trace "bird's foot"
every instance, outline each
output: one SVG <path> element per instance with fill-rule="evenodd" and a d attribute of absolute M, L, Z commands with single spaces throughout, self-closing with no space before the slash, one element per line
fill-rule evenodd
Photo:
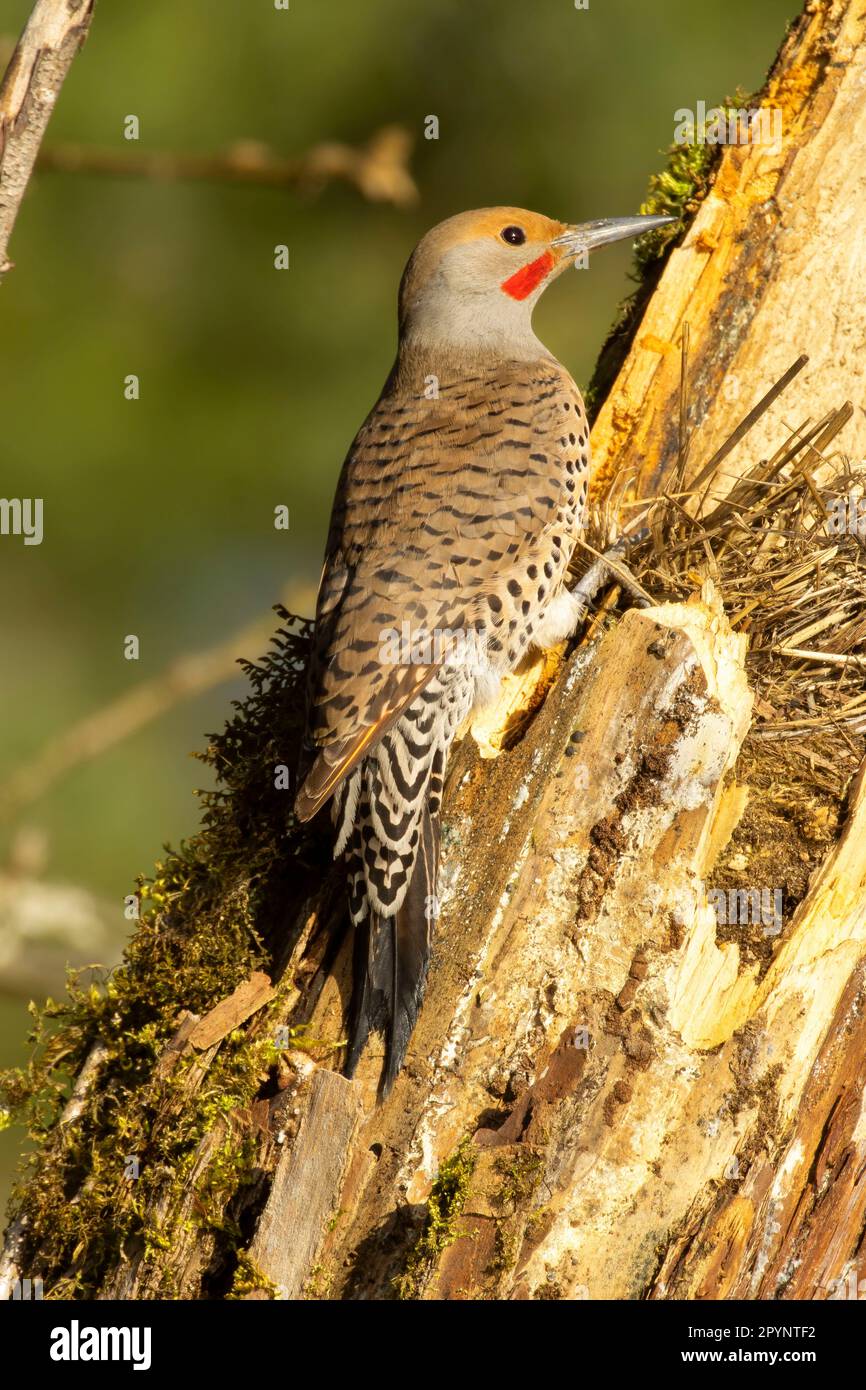
<path fill-rule="evenodd" d="M 652 600 L 621 559 L 632 547 L 643 539 L 643 533 L 632 536 L 622 536 L 594 561 L 572 590 L 572 597 L 583 606 L 584 617 L 591 604 L 603 588 L 613 579 L 632 595 L 638 605 L 643 607 L 650 606 Z"/>

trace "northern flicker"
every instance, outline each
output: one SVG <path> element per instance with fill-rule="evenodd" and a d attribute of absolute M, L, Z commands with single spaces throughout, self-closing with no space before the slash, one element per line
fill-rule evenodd
<path fill-rule="evenodd" d="M 336 854 L 347 859 L 350 912 L 355 932 L 354 992 L 346 1072 L 352 1075 L 372 1027 L 388 1037 L 381 1090 L 387 1094 L 403 1060 L 422 999 L 435 920 L 441 796 L 449 747 L 474 707 L 491 699 L 502 676 L 518 664 L 530 645 L 549 646 L 572 634 L 586 607 L 565 585 L 568 561 L 585 513 L 590 466 L 589 425 L 580 392 L 569 374 L 531 331 L 532 310 L 549 283 L 593 248 L 647 231 L 672 219 L 651 216 L 608 219 L 572 226 L 512 206 L 457 214 L 428 232 L 411 255 L 399 288 L 399 354 L 379 398 L 354 440 L 337 485 L 317 605 L 306 742 L 308 770 L 296 799 L 297 816 L 306 821 L 331 798 Z"/>

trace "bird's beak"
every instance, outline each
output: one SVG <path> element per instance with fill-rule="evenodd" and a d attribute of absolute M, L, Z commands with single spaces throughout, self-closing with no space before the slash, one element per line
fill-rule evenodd
<path fill-rule="evenodd" d="M 576 254 L 624 239 L 635 238 L 647 232 L 675 222 L 676 217 L 665 215 L 641 215 L 619 218 L 604 218 L 572 226 L 550 243 L 554 247 L 562 247 L 567 253 Z"/>

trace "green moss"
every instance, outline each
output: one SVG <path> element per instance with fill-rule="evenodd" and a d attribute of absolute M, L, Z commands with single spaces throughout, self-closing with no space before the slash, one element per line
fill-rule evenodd
<path fill-rule="evenodd" d="M 495 1236 L 495 1249 L 493 1257 L 487 1269 L 487 1274 L 495 1279 L 499 1279 L 513 1268 L 516 1263 L 520 1247 L 520 1234 L 511 1223 L 497 1222 Z"/>
<path fill-rule="evenodd" d="M 238 1255 L 236 1268 L 230 1292 L 227 1297 L 234 1300 L 240 1300 L 255 1292 L 265 1292 L 270 1300 L 280 1299 L 280 1288 L 257 1267 L 246 1251 L 241 1251 Z"/>
<path fill-rule="evenodd" d="M 141 918 L 118 969 L 85 983 L 72 975 L 65 999 L 32 1008 L 31 1058 L 27 1067 L 0 1075 L 0 1104 L 26 1126 L 34 1146 L 12 1198 L 11 1215 L 26 1218 L 28 1239 L 23 1262 L 30 1276 L 42 1276 L 47 1297 L 93 1297 L 123 1255 L 144 1254 L 148 1292 L 172 1293 L 165 1253 L 190 1222 L 207 1231 L 213 1251 L 210 1270 L 231 1272 L 241 1240 L 236 1214 L 262 1177 L 253 1169 L 254 1143 L 233 1116 L 250 1106 L 276 1069 L 275 1027 L 286 1020 L 292 983 L 281 986 L 274 1001 L 222 1041 L 199 1085 L 196 1057 L 180 1057 L 167 1075 L 157 1076 L 155 1066 L 185 1009 L 203 1015 L 257 968 L 277 976 L 287 948 L 286 916 L 331 858 L 324 837 L 292 822 L 289 794 L 274 787 L 274 766 L 296 760 L 304 705 L 303 684 L 310 629 L 279 610 L 286 624 L 261 664 L 245 664 L 252 690 L 221 734 L 213 736 L 203 759 L 216 770 L 218 788 L 205 796 L 202 830 L 177 851 L 169 851 L 139 888 Z M 97 1042 L 104 1051 L 104 1060 L 74 1124 L 58 1123 L 74 1077 Z M 198 1173 L 192 1215 L 179 1199 L 194 1164 Z M 128 1158 L 138 1159 L 138 1178 L 124 1176 Z M 299 1027 L 292 1040 L 316 1045 Z"/>
<path fill-rule="evenodd" d="M 529 1228 L 532 1216 L 527 1219 L 521 1211 L 534 1195 L 543 1174 L 543 1160 L 539 1151 L 522 1144 L 517 1151 L 497 1158 L 494 1171 L 501 1177 L 501 1184 L 491 1200 L 497 1211 L 494 1252 L 486 1273 L 496 1280 L 513 1268 L 517 1260 L 524 1232 Z"/>
<path fill-rule="evenodd" d="M 460 1233 L 458 1224 L 465 1205 L 477 1156 L 467 1136 L 451 1157 L 442 1163 L 428 1199 L 423 1230 L 409 1256 L 403 1274 L 394 1281 L 399 1298 L 409 1300 L 418 1297 L 424 1284 L 436 1267 L 443 1251 L 457 1239 Z"/>
<path fill-rule="evenodd" d="M 507 1158 L 503 1156 L 495 1165 L 497 1171 L 502 1177 L 502 1183 L 496 1200 L 505 1213 L 510 1215 L 522 1204 L 529 1200 L 538 1186 L 543 1170 L 543 1161 L 541 1156 L 536 1150 L 522 1145 L 517 1153 Z"/>
<path fill-rule="evenodd" d="M 315 1264 L 310 1271 L 309 1277 L 304 1288 L 304 1298 L 311 1301 L 328 1300 L 332 1282 L 332 1274 L 323 1264 Z"/>

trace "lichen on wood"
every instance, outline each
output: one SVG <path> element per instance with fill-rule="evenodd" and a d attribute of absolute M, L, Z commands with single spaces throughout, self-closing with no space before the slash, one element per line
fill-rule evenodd
<path fill-rule="evenodd" d="M 812 425 L 792 432 L 764 415 L 718 468 L 718 450 L 774 381 L 800 393 L 811 341 L 791 343 L 788 320 L 766 311 L 790 285 L 788 189 L 808 203 L 813 145 L 830 158 L 820 192 L 825 217 L 800 224 L 793 270 L 832 214 L 862 222 L 864 188 L 838 176 L 866 58 L 863 14 L 849 0 L 817 0 L 789 34 L 763 97 L 783 103 L 788 120 L 782 154 L 727 148 L 683 242 L 671 253 L 593 430 L 599 498 L 614 475 L 652 488 L 651 536 L 634 558 L 654 606 L 624 613 L 611 588 L 584 639 L 517 674 L 497 708 L 461 740 L 448 773 L 443 830 L 442 905 L 426 999 L 402 1073 L 384 1104 L 374 1104 L 382 1047 L 374 1038 L 349 1089 L 361 1115 L 334 1162 L 307 1240 L 307 1298 L 835 1297 L 862 1258 L 864 1137 L 860 1114 L 866 882 L 862 693 L 855 689 L 863 640 L 862 554 L 855 534 L 827 543 L 821 514 L 834 490 L 865 481 L 838 453 L 863 427 L 843 399 L 859 382 L 854 355 L 810 379 Z M 141 885 L 142 919 L 117 976 L 78 985 L 40 1021 L 32 1069 L 7 1079 L 10 1101 L 29 1113 L 37 1148 L 17 1199 L 10 1262 L 45 1281 L 47 1295 L 268 1296 L 279 1286 L 254 1253 L 266 1245 L 273 1172 L 311 1141 L 312 1094 L 340 1058 L 351 970 L 341 869 L 331 865 L 329 825 L 295 826 L 273 770 L 294 765 L 309 628 L 293 624 L 251 674 L 252 694 L 207 752 L 220 780 L 200 834 Z M 781 930 L 721 922 L 707 891 L 748 889 L 758 875 L 784 891 Z M 188 1045 L 197 1023 L 258 971 L 268 973 L 275 996 L 201 1052 Z M 743 374 L 744 400 L 727 401 L 719 383 L 733 362 Z M 862 323 L 862 299 L 835 306 L 845 335 Z M 66 1124 L 59 1122 L 76 1074 L 95 1055 Z M 802 831 L 804 860 L 781 828 L 786 811 Z M 122 1176 L 130 1152 L 142 1158 L 138 1180 Z M 767 382 L 764 353 L 781 367 Z"/>

